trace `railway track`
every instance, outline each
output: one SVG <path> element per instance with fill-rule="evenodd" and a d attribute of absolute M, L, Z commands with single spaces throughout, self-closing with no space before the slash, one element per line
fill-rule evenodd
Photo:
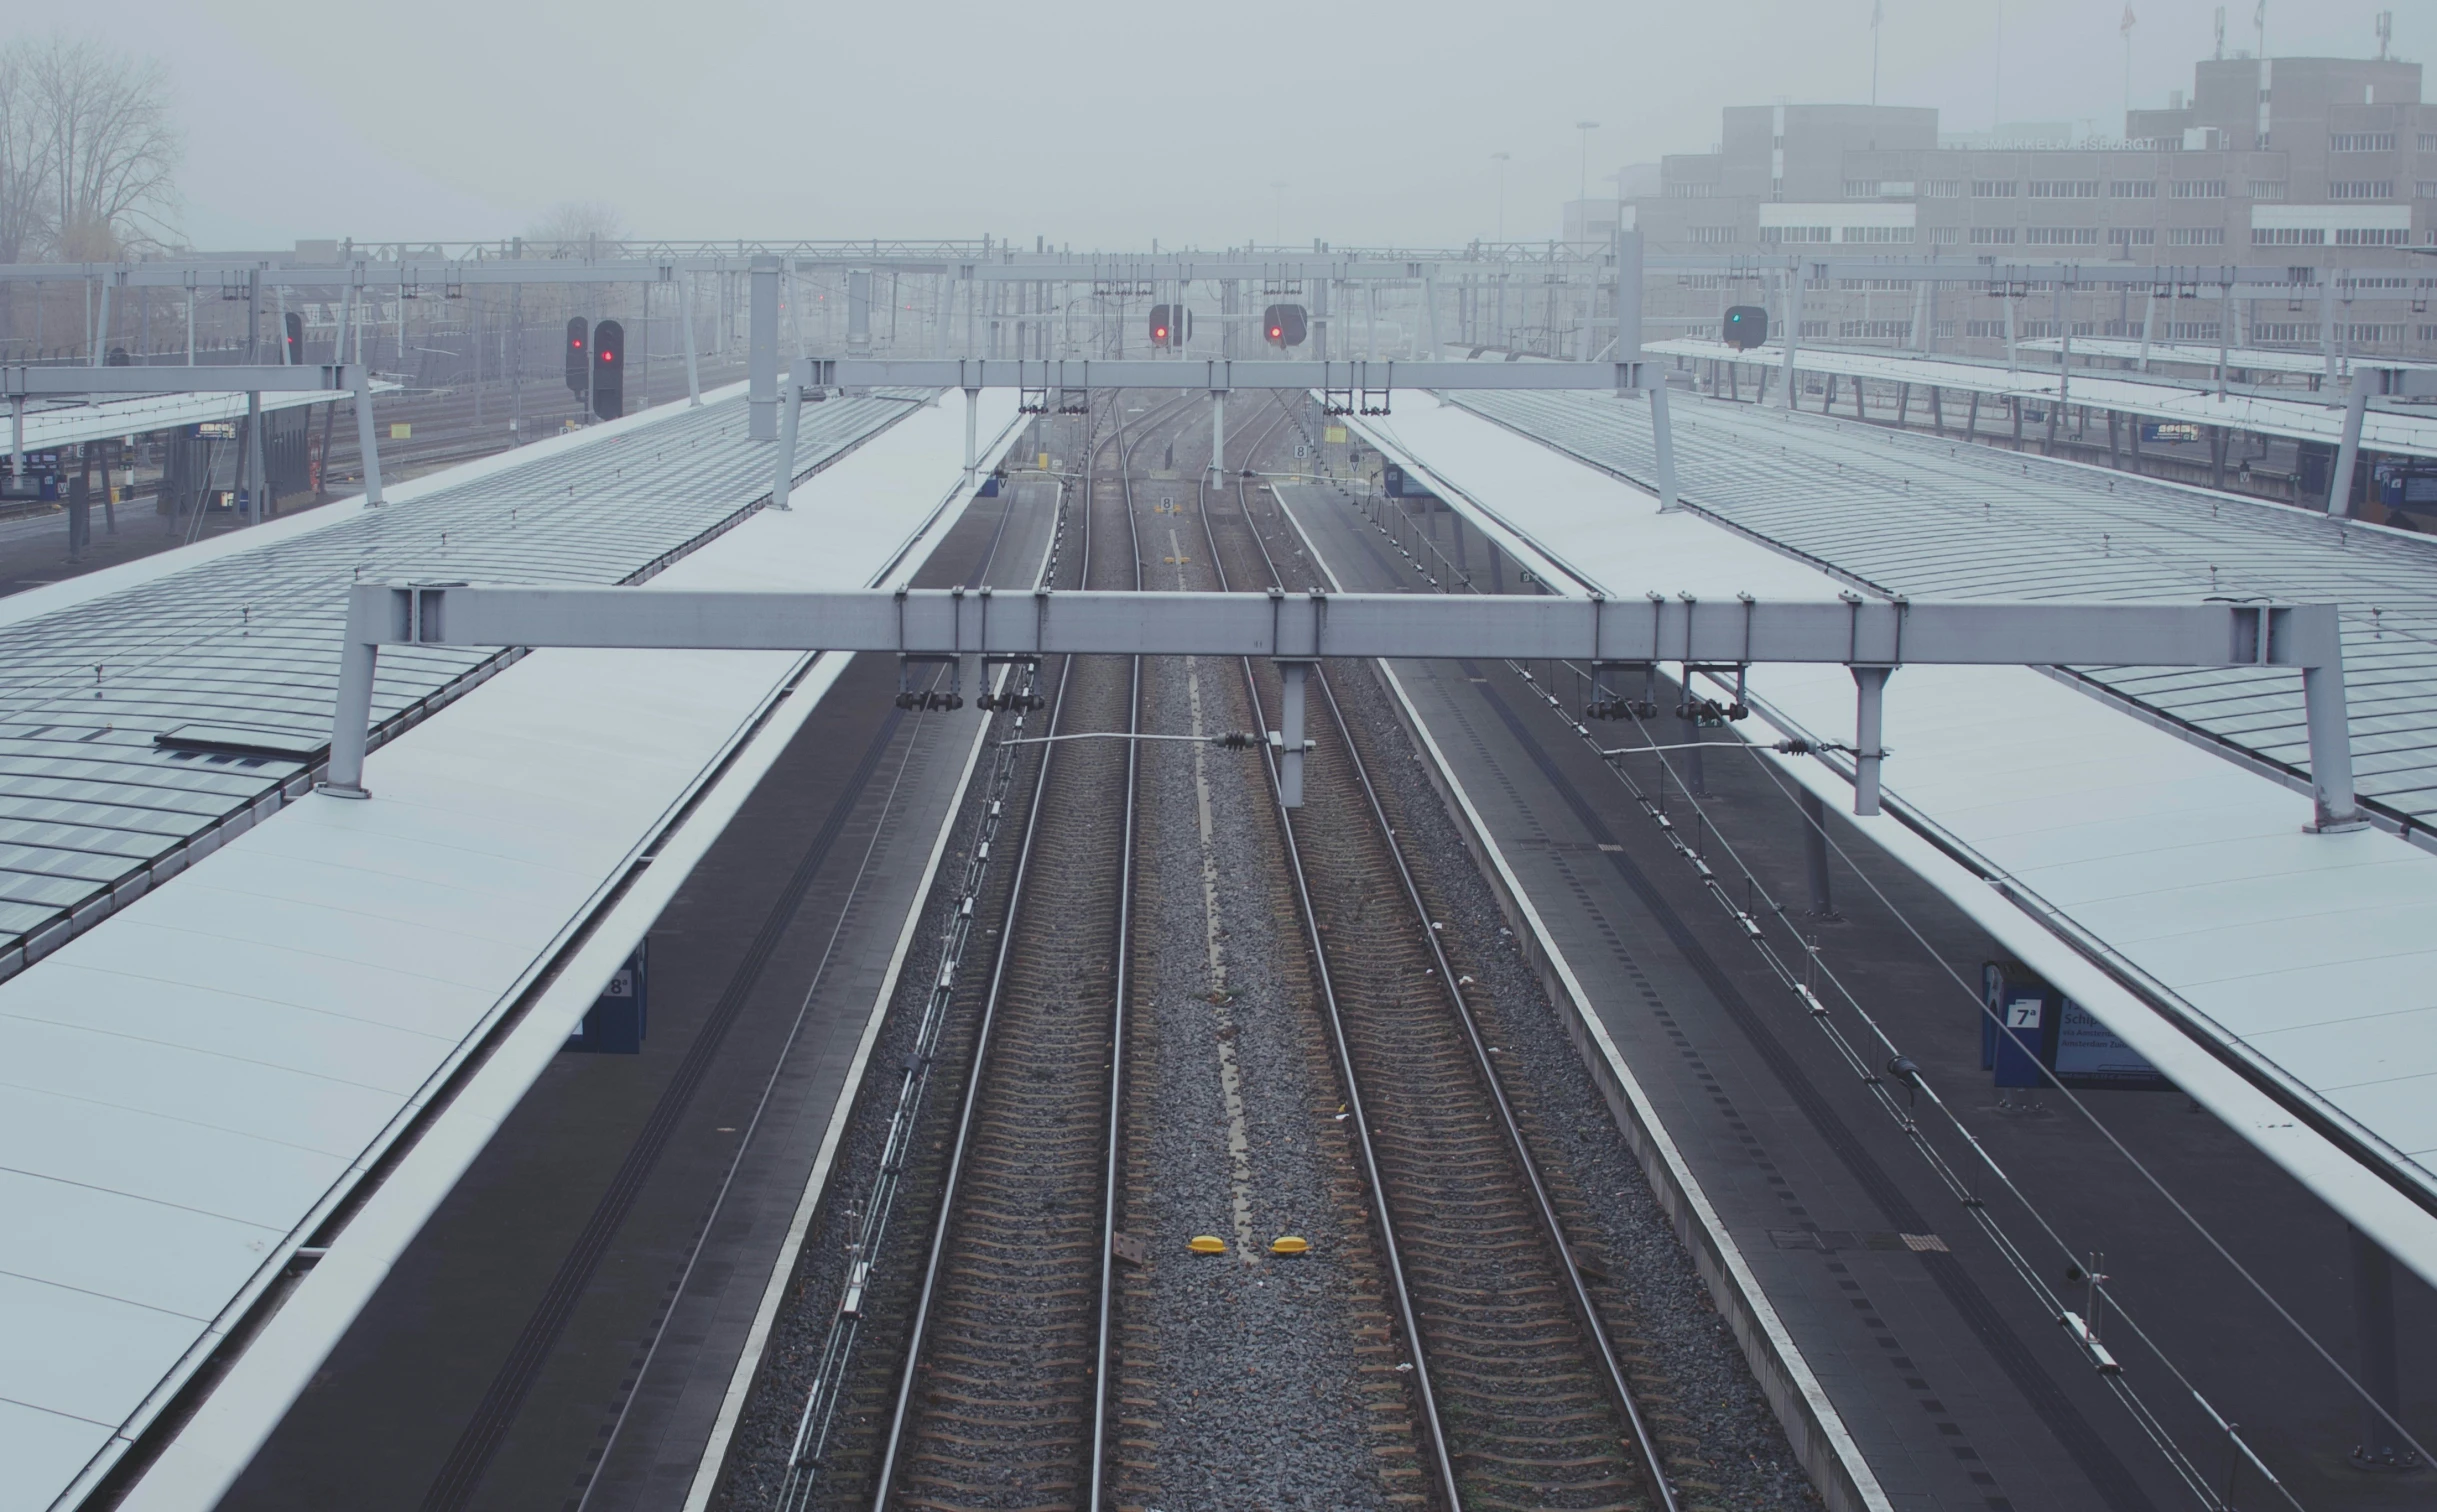
<path fill-rule="evenodd" d="M 959 1508 L 1098 1507 L 1110 1438 L 1113 1254 L 1125 1090 L 1139 748 L 1132 740 L 1072 737 L 1136 731 L 1142 702 L 1140 658 L 1068 658 L 1059 670 L 1001 935 L 980 1020 L 930 1253 L 909 1333 L 913 1341 L 872 1483 L 875 1504 Z M 1094 448 L 1081 549 L 1081 580 L 1092 588 L 1141 588 L 1130 473 L 1132 452 L 1119 397 L 1111 429 L 1117 477 L 1103 480 Z"/>
<path fill-rule="evenodd" d="M 1603 1275 L 1597 1260 L 1570 1244 L 1559 1204 L 1570 1196 L 1544 1176 L 1465 989 L 1470 985 L 1426 900 L 1362 759 L 1356 732 L 1323 666 L 1309 680 L 1324 737 L 1306 758 L 1304 807 L 1280 812 L 1301 926 L 1316 957 L 1320 1006 L 1329 1023 L 1363 1166 L 1382 1209 L 1376 1219 L 1427 1425 L 1436 1501 L 1452 1507 L 1675 1508 L 1652 1426 L 1644 1419 L 1592 1290 Z M 1238 478 L 1232 500 L 1202 500 L 1202 521 L 1218 588 L 1297 589 L 1325 584 L 1289 581 L 1253 519 L 1249 487 Z M 1256 708 L 1276 708 L 1277 672 L 1247 661 L 1243 670 Z"/>
<path fill-rule="evenodd" d="M 998 838 L 1020 840 L 977 913 L 1002 925 L 992 950 L 969 952 L 956 990 L 978 1005 L 923 1053 L 943 1067 L 939 1113 L 890 1159 L 914 1200 L 896 1224 L 928 1241 L 874 1261 L 861 1307 L 867 1359 L 837 1375 L 836 1437 L 799 1435 L 782 1507 L 1134 1507 L 1211 1490 L 1187 1460 L 1160 1467 L 1164 1439 L 1211 1437 L 1175 1415 L 1246 1410 L 1176 1346 L 1175 1286 L 1156 1286 L 1158 1266 L 1196 1264 L 1139 1245 L 1162 1211 L 1155 1067 L 1166 1048 L 1145 994 L 1167 900 L 1135 870 L 1147 812 L 1136 740 L 1073 737 L 1146 731 L 1144 663 L 1106 656 L 1043 664 L 1050 740 L 1009 790 Z M 1307 1127 L 1272 1127 L 1333 1171 L 1332 1287 L 1300 1348 L 1333 1352 L 1357 1391 L 1312 1431 L 1377 1505 L 1663 1509 L 1676 1505 L 1596 1300 L 1598 1257 L 1566 1240 L 1581 1195 L 1533 1161 L 1530 1110 L 1511 1103 L 1465 989 L 1461 947 L 1443 939 L 1362 760 L 1373 739 L 1320 670 L 1310 687 L 1323 738 L 1306 763 L 1306 807 L 1275 809 L 1225 888 L 1269 897 L 1257 942 L 1282 986 L 1310 1092 Z M 1062 582 L 1134 590 L 1166 552 L 1158 587 L 1308 587 L 1284 513 L 1256 522 L 1250 489 L 1178 484 L 1156 503 L 1199 513 L 1202 551 L 1140 536 L 1133 467 L 1137 451 L 1194 424 L 1190 400 L 1151 405 L 1131 422 L 1118 395 L 1083 467 L 1091 489 Z M 1199 719 L 1275 724 L 1276 670 L 1248 663 Z M 1238 1241 L 1226 1247 L 1256 1277 L 1272 1258 Z M 1276 804 L 1274 762 L 1243 801 Z M 1258 455 L 1288 417 L 1284 407 L 1246 455 Z"/>

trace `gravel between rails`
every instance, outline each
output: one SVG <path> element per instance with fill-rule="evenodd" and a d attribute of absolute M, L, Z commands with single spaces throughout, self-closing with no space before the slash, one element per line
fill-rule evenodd
<path fill-rule="evenodd" d="M 1661 1437 L 1670 1474 L 1689 1512 L 1768 1512 L 1821 1505 L 1687 1254 L 1676 1237 L 1536 973 L 1531 969 L 1372 665 L 1334 664 L 1331 677 L 1424 897 L 1442 923 L 1452 963 L 1489 990 L 1470 999 L 1500 1055 L 1504 1082 L 1577 1246 L 1601 1250 L 1607 1278 L 1592 1291 L 1623 1356 L 1637 1397 Z M 1270 533 L 1273 553 L 1285 535 L 1273 512 L 1256 505 L 1255 516 Z"/>
<path fill-rule="evenodd" d="M 1230 1002 L 1211 1001 L 1191 746 L 1156 743 L 1145 750 L 1146 841 L 1138 938 L 1137 1045 L 1125 1208 L 1127 1230 L 1149 1246 L 1150 1265 L 1125 1272 L 1112 1487 L 1119 1505 L 1157 1509 L 1378 1506 L 1410 1501 L 1414 1478 L 1382 1480 L 1379 1469 L 1412 1452 L 1410 1408 L 1400 1390 L 1365 1374 L 1361 1348 L 1396 1350 L 1363 1321 L 1379 1314 L 1360 1192 L 1347 1200 L 1348 1145 L 1332 1116 L 1341 1097 L 1309 1030 L 1307 965 L 1270 856 L 1278 842 L 1254 755 L 1213 749 L 1204 757 L 1220 871 L 1218 907 Z M 1604 1257 L 1608 1279 L 1594 1291 L 1645 1410 L 1667 1438 L 1668 1466 L 1690 1512 L 1775 1512 L 1820 1504 L 1605 1106 L 1372 673 L 1342 664 L 1332 673 L 1366 761 L 1459 969 L 1481 983 L 1474 1006 L 1513 1069 L 1505 1080 L 1577 1244 Z M 739 1437 L 719 1506 L 771 1505 L 814 1358 L 845 1275 L 843 1214 L 877 1163 L 886 1110 L 857 1109 L 807 1247 Z M 1234 1209 L 1236 1179 L 1218 1052 L 1222 1031 L 1236 1064 L 1251 1174 L 1247 1214 L 1257 1247 L 1286 1232 L 1311 1240 L 1310 1257 L 1242 1263 Z M 935 960 L 952 888 L 927 899 L 905 982 L 875 1051 L 875 1065 L 901 1062 L 923 988 L 914 964 Z M 858 1386 L 842 1405 L 837 1474 L 816 1506 L 867 1506 L 850 1419 L 885 1423 L 883 1392 Z M 876 1278 L 859 1379 L 892 1384 L 904 1343 L 891 1335 L 886 1264 Z M 1250 727 L 1235 663 L 1198 662 L 1206 730 Z M 1146 670 L 1149 729 L 1181 733 L 1187 723 L 1183 660 L 1161 658 Z M 961 1087 L 935 1081 L 919 1151 L 933 1154 Z M 1146 516 L 1144 552 L 1154 576 L 1169 573 L 1168 515 Z M 1276 551 L 1295 549 L 1266 499 L 1253 509 Z M 1206 1232 L 1227 1240 L 1227 1257 L 1190 1256 L 1183 1241 Z M 949 855 L 964 855 L 979 817 L 969 802 Z M 1177 516 L 1186 558 L 1205 554 L 1189 516 Z M 953 1028 L 938 1063 L 962 1064 Z"/>
<path fill-rule="evenodd" d="M 1315 992 L 1260 754 L 1164 742 L 1145 746 L 1135 1022 L 1124 1224 L 1148 1248 L 1149 1264 L 1129 1271 L 1121 1298 L 1120 1434 L 1109 1481 L 1119 1506 L 1160 1509 L 1375 1507 L 1411 1503 L 1420 1478 L 1409 1395 L 1398 1373 L 1374 1242 L 1342 1124 L 1343 1093 L 1316 1021 Z M 1188 734 L 1197 693 L 1204 734 L 1255 725 L 1237 660 L 1165 657 L 1146 664 L 1146 730 Z M 1169 489 L 1183 509 L 1143 515 L 1147 587 L 1215 588 L 1190 489 Z M 1309 1241 L 1309 1255 L 1275 1257 L 1268 1245 L 1286 1234 Z M 1225 1255 L 1195 1255 L 1186 1248 L 1196 1234 L 1222 1239 Z M 1206 795 L 1210 838 L 1207 876 L 1201 818 Z"/>

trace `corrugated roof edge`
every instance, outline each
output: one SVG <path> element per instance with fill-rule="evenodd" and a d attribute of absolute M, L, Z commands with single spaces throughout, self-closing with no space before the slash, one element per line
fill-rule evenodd
<path fill-rule="evenodd" d="M 285 542 L 359 518 L 368 512 L 360 494 L 290 516 L 77 577 L 68 578 L 0 598 L 0 628 L 18 624 L 165 578 L 203 563 Z M 425 496 L 637 430 L 678 419 L 691 411 L 689 405 L 668 403 L 612 422 L 516 447 L 387 487 L 385 509 L 410 504 Z M 740 382 L 705 394 L 705 406 L 744 397 L 747 385 Z"/>
<path fill-rule="evenodd" d="M 2172 1030 L 2177 1041 L 2222 1071 L 2249 1096 L 2264 1098 L 2381 1195 L 2399 1201 L 2424 1224 L 2437 1216 L 2437 1182 L 2425 1168 L 2263 1061 L 2248 1045 L 2227 1045 L 2210 1017 L 2068 920 L 2037 895 L 1890 793 L 1883 797 L 1887 812 L 1877 821 L 1854 820 L 1857 825 L 1888 824 L 1943 862 L 1977 878 L 2056 950 Z M 1464 404 L 1465 413 L 1626 484 L 1654 493 L 1638 480 Z M 2398 1243 L 2382 1232 L 2381 1242 L 2425 1277 L 2437 1281 L 2437 1247 Z M 1849 783 L 1851 770 L 1816 749 L 1811 757 L 1783 762 L 1789 772 L 1826 771 Z M 1747 530 L 1735 529 L 1705 510 L 1700 517 L 1754 543 L 1818 570 L 1816 562 Z M 1754 711 L 1783 734 L 1809 736 L 1800 724 L 1749 693 Z M 2381 1221 L 2347 1203 L 2359 1193 L 2320 1192 L 2352 1221 L 2377 1231 Z M 1576 570 L 1544 543 L 1498 516 L 1496 524 L 1516 533 L 1547 561 L 1572 574 Z M 2287 1150 L 2271 1148 L 2257 1129 L 2237 1129 L 2239 1133 L 2299 1178 Z M 1365 434 L 1409 464 L 1419 465 L 1406 448 L 1366 427 Z M 1965 896 L 1950 892 L 1949 897 L 2001 935 Z M 2232 752 L 2212 739 L 2201 744 L 2223 760 Z M 1470 495 L 1453 491 L 1468 510 L 1485 508 Z M 2164 720 L 2152 722 L 2169 734 L 2183 733 Z M 1895 855 L 1886 835 L 1874 832 L 1873 838 Z M 2123 709 L 2120 694 L 2108 706 Z"/>
<path fill-rule="evenodd" d="M 2314 791 L 2307 773 L 2146 704 L 2070 668 L 2039 668 L 2103 703 L 2297 792 Z M 1828 574 L 1863 591 L 1893 600 L 1898 594 L 1835 563 L 1800 550 L 1730 518 L 1679 492 L 1679 506 L 1709 523 L 1782 556 Z M 1457 398 L 1440 398 L 1474 416 L 1656 497 L 1655 484 Z M 2370 823 L 2415 847 L 2437 853 L 2437 829 L 2372 797 L 2356 793 L 2356 802 Z M 2324 512 L 2275 501 L 2222 493 L 2169 479 L 2141 477 L 2140 482 L 2186 493 L 2216 505 L 2232 503 L 2327 521 Z M 2437 540 L 2419 533 L 2347 519 L 2339 526 L 2412 542 L 2422 549 L 2437 551 Z M 1941 439 L 1882 426 L 1865 427 L 1897 443 L 1934 444 Z M 2113 469 L 2065 458 L 2041 457 L 2042 462 L 2061 468 L 2079 468 L 2111 477 L 2122 476 Z M 1840 417 L 1824 417 L 1840 427 L 1860 424 Z M 1406 466 L 1428 472 L 1399 449 Z M 1478 509 L 1487 507 L 1465 496 Z"/>
<path fill-rule="evenodd" d="M 807 681 L 827 677 L 819 653 L 805 653 L 770 693 L 579 913 L 567 922 L 385 1140 L 261 1269 L 179 1371 L 162 1383 L 60 1500 L 59 1506 L 113 1506 L 128 1496 L 147 1506 L 156 1497 L 191 1512 L 210 1508 L 318 1367 L 338 1333 L 302 1344 L 296 1334 L 326 1327 L 342 1331 L 489 1136 L 464 1125 L 494 1125 L 556 1055 L 564 1026 L 536 1025 L 532 1015 L 546 999 L 577 1008 L 593 999 L 752 788 L 727 785 L 735 775 L 758 780 L 819 699 L 796 697 Z M 926 558 L 969 495 L 961 481 L 944 493 L 868 582 L 876 588 Z M 208 1449 L 186 1437 L 189 1425 L 209 1412 L 215 1441 Z M 809 472 L 817 472 L 896 426 L 893 418 Z M 296 1250 L 318 1246 L 340 1264 L 295 1265 Z M 159 1477 L 150 1472 L 172 1449 L 196 1455 Z M 1009 444 L 1023 418 L 1018 415 L 988 445 L 993 455 Z M 249 1436 L 242 1453 L 216 1460 L 241 1436 Z M 206 1488 L 199 1459 L 221 1480 Z"/>
<path fill-rule="evenodd" d="M 129 871 L 109 887 L 33 930 L 0 954 L 0 982 L 5 982 L 113 915 L 117 911 L 294 800 L 311 792 L 328 765 L 326 742 L 303 770 L 201 832 Z M 526 655 L 523 648 L 509 648 L 478 664 L 448 684 L 394 714 L 369 733 L 367 751 L 380 749 Z M 771 495 L 767 491 L 744 502 L 728 515 L 620 580 L 622 584 L 640 584 L 730 531 L 766 506 Z M 825 457 L 801 476 L 810 477 L 848 456 L 913 412 L 910 405 Z M 596 442 L 611 432 L 607 427 L 536 445 Z M 532 460 L 536 449 L 529 446 L 501 456 L 521 461 Z M 451 467 L 417 483 L 447 478 L 461 470 Z M 503 458 L 485 458 L 464 467 L 485 468 Z M 741 383 L 719 392 L 730 397 L 744 392 Z M 669 405 L 667 413 L 684 413 L 685 406 Z M 450 479 L 450 486 L 473 480 L 463 476 Z"/>

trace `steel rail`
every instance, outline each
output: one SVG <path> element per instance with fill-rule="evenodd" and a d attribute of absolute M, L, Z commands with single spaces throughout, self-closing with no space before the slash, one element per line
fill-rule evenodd
<path fill-rule="evenodd" d="M 1302 919 L 1331 1042 L 1347 1094 L 1347 1109 L 1362 1162 L 1399 1323 L 1412 1358 L 1414 1386 L 1420 1400 L 1433 1473 L 1443 1506 L 1450 1512 L 1462 1508 L 1462 1500 L 1393 1219 L 1388 1210 L 1387 1187 L 1358 1080 L 1298 841 L 1285 804 L 1275 754 L 1265 764 L 1298 911 Z M 1223 592 L 1230 588 L 1210 517 L 1206 468 L 1196 493 L 1212 564 Z M 1261 729 L 1269 725 L 1251 658 L 1241 658 L 1247 695 Z M 1284 584 L 1257 531 L 1251 531 L 1276 586 Z M 1237 487 L 1242 501 L 1244 484 L 1239 477 Z"/>
<path fill-rule="evenodd" d="M 1132 987 L 1130 951 L 1141 745 L 1130 738 L 1126 743 L 1126 775 L 1120 873 L 1103 1205 L 1093 1380 L 1092 1436 L 1088 1509 L 1099 1512 L 1103 1505 L 1104 1467 L 1108 1438 L 1108 1394 L 1114 1323 L 1114 1269 L 1119 1210 L 1119 1187 L 1126 1064 L 1127 1000 Z M 1122 505 L 1127 524 L 1134 590 L 1143 589 L 1143 563 L 1132 487 L 1131 456 L 1141 437 L 1126 440 L 1121 395 L 1115 409 Z M 1129 657 L 1128 735 L 1138 734 L 1141 727 L 1143 657 Z M 1188 395 L 1167 414 L 1189 414 L 1194 400 Z M 1145 433 L 1157 422 L 1145 421 Z"/>
<path fill-rule="evenodd" d="M 1595 1345 L 1602 1376 L 1632 1434 L 1647 1477 L 1661 1507 L 1676 1512 L 1678 1504 L 1660 1456 L 1653 1429 L 1641 1413 L 1612 1342 L 1575 1262 L 1565 1231 L 1472 1012 L 1410 868 L 1399 836 L 1387 817 L 1324 666 L 1314 679 L 1386 850 L 1395 863 L 1401 888 L 1418 922 L 1482 1082 L 1494 1102 L 1500 1129 L 1525 1179 L 1544 1239 L 1567 1283 L 1566 1294 L 1580 1327 Z M 1303 543 L 1306 557 L 1320 570 L 1317 549 L 1283 509 L 1279 516 Z M 1275 561 L 1257 529 L 1250 532 L 1276 580 Z M 1299 893 L 1306 888 L 1299 857 L 1290 840 L 1289 850 Z M 1249 502 L 1239 479 L 1239 496 L 1250 528 Z M 1333 994 L 1328 1001 L 1332 1019 L 1336 1011 Z M 1320 937 L 1314 928 L 1315 952 Z"/>
<path fill-rule="evenodd" d="M 916 1050 L 901 1082 L 897 1106 L 861 1222 L 851 1242 L 851 1261 L 845 1285 L 854 1286 L 854 1265 L 872 1266 L 880 1253 L 903 1181 L 903 1150 L 911 1137 L 928 1089 L 932 1056 L 950 999 L 934 998 L 916 1032 Z M 819 1484 L 814 1466 L 824 1451 L 837 1400 L 861 1336 L 861 1308 L 848 1310 L 841 1295 L 789 1451 L 776 1505 L 783 1512 L 802 1512 Z M 1003 509 L 984 560 L 967 584 L 975 587 L 986 579 L 1003 543 L 1012 509 Z M 1036 587 L 1046 585 L 1058 567 L 1059 539 L 1055 530 L 1032 576 Z M 970 923 L 950 926 L 951 942 L 941 948 L 948 961 L 960 962 Z M 990 782 L 994 802 L 1016 778 L 1011 757 Z M 979 833 L 984 847 L 995 833 L 995 819 L 986 819 Z M 967 887 L 978 896 L 973 878 L 987 875 L 984 860 L 979 873 L 969 869 Z M 589 1484 L 575 1512 L 581 1512 L 592 1491 Z M 931 685 L 934 689 L 947 670 L 936 668 Z M 610 1440 L 624 1421 L 623 1408 Z M 606 1448 L 593 1476 L 607 1460 Z M 1026 679 L 1027 693 L 1038 679 Z M 642 1370 L 650 1367 L 648 1352 Z"/>
<path fill-rule="evenodd" d="M 1032 787 L 1024 829 L 959 1112 L 951 1155 L 917 1298 L 898 1390 L 871 1495 L 875 1512 L 888 1508 L 904 1451 L 914 1389 L 938 1299 L 956 1205 L 964 1181 L 996 1027 L 1006 991 L 1041 828 L 1043 804 L 1059 746 L 1046 745 Z M 1112 1053 L 1111 1108 L 1117 1108 L 1124 991 L 1127 987 L 1132 842 L 1135 831 L 1135 762 L 1129 754 L 1118 928 L 1115 949 L 1117 1050 Z M 1103 1443 L 1110 1270 L 1113 1255 L 1104 1220 L 1093 1432 L 1090 1462 L 1091 1507 L 1100 1507 L 1100 1447 Z M 1112 434 L 1095 442 L 1086 464 L 1079 578 L 1089 583 L 1095 538 L 1089 476 L 1110 440 L 1118 441 L 1121 472 L 1130 460 L 1121 401 L 1112 396 Z M 1061 666 L 1047 728 L 1055 734 L 1063 721 L 1075 660 L 1069 656 Z M 1136 659 L 1130 723 L 1139 721 L 1139 663 Z M 1134 548 L 1134 577 L 1139 588 L 1141 554 Z M 1103 1216 L 1113 1222 L 1113 1204 Z"/>

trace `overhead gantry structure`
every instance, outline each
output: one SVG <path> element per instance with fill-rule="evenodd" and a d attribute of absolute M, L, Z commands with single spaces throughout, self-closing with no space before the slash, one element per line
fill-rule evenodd
<path fill-rule="evenodd" d="M 628 587 L 357 583 L 350 591 L 325 793 L 361 799 L 373 684 L 382 645 L 421 645 L 874 652 L 932 661 L 975 655 L 1006 662 L 1073 653 L 1271 658 L 1282 672 L 1281 728 L 1270 733 L 1287 805 L 1300 805 L 1308 669 L 1324 657 L 1575 659 L 1602 670 L 1642 669 L 1667 661 L 1712 670 L 1775 662 L 1844 665 L 1856 680 L 1855 813 L 1880 812 L 1884 687 L 1904 664 L 2255 667 L 2299 670 L 2306 704 L 2316 832 L 2362 827 L 2354 795 L 2337 610 L 2334 605 L 2206 602 L 2187 604 L 1927 602 L 1869 600 L 1850 594 L 1828 601 L 1672 598 L 1458 597 L 1387 594 L 926 590 L 808 592 L 666 591 Z"/>
<path fill-rule="evenodd" d="M 1330 360 L 1147 359 L 1143 360 L 813 357 L 800 322 L 784 394 L 778 378 L 782 258 L 756 258 L 751 273 L 748 364 L 751 437 L 781 442 L 775 467 L 773 503 L 784 509 L 794 469 L 794 441 L 800 405 L 831 390 L 889 386 L 962 389 L 967 399 L 967 476 L 979 467 L 975 421 L 982 388 L 1015 387 L 1031 411 L 1086 408 L 1092 392 L 1123 388 L 1200 389 L 1213 400 L 1210 473 L 1225 471 L 1225 400 L 1234 390 L 1320 391 L 1325 408 L 1337 413 L 1386 414 L 1395 389 L 1508 389 L 1609 391 L 1646 394 L 1652 406 L 1661 509 L 1674 510 L 1677 501 L 1667 385 L 1644 361 L 1638 339 L 1614 346 L 1612 362 L 1338 362 Z M 1614 270 L 1616 308 L 1625 313 L 1619 329 L 1638 334 L 1643 280 L 1640 237 L 1628 232 L 1619 238 Z M 868 340 L 869 292 L 856 297 L 850 281 L 849 350 Z"/>

